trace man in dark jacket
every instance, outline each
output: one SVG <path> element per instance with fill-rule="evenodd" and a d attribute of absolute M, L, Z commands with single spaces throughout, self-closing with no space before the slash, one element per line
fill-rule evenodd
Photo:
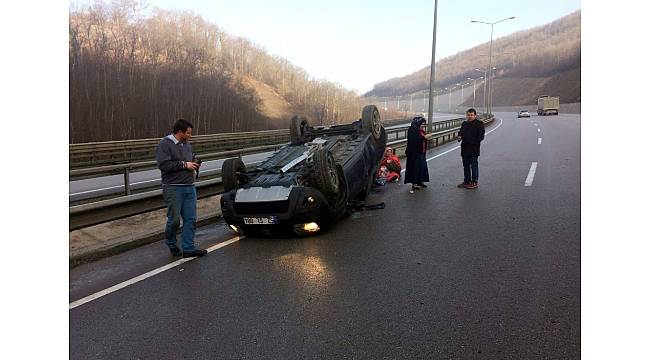
<path fill-rule="evenodd" d="M 174 125 L 172 133 L 161 140 L 156 149 L 156 161 L 161 173 L 164 200 L 167 208 L 167 221 L 165 231 L 166 243 L 173 256 L 193 257 L 206 255 L 207 251 L 194 248 L 194 235 L 196 223 L 196 213 L 197 197 L 194 183 L 195 175 L 199 168 L 199 163 L 195 162 L 191 144 L 187 141 L 191 138 L 193 125 L 187 121 L 180 119 Z M 176 233 L 180 225 L 181 217 L 183 221 L 181 246 L 182 250 L 177 247 Z"/>
<path fill-rule="evenodd" d="M 478 188 L 479 169 L 478 168 L 478 158 L 480 155 L 480 142 L 484 139 L 485 131 L 483 121 L 476 119 L 476 110 L 471 108 L 466 111 L 466 121 L 462 122 L 457 141 L 461 141 L 461 154 L 464 171 L 464 179 L 462 183 L 458 185 L 459 188 L 474 189 Z"/>

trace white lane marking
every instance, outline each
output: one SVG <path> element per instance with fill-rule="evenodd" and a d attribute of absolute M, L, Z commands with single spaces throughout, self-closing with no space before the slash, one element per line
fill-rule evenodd
<path fill-rule="evenodd" d="M 538 138 L 538 145 L 542 143 L 542 138 Z"/>
<path fill-rule="evenodd" d="M 460 146 L 456 146 L 444 152 L 427 159 L 427 162 L 441 156 L 446 154 L 450 152 L 459 148 L 460 148 Z M 493 129 L 492 129 L 484 134 L 487 135 L 499 128 L 502 124 L 502 119 L 500 119 L 500 123 Z M 400 173 L 405 173 L 405 169 L 404 169 L 400 171 L 402 172 Z"/>
<path fill-rule="evenodd" d="M 540 132 L 541 132 L 541 129 L 538 128 L 537 131 Z"/>
<path fill-rule="evenodd" d="M 103 188 L 86 191 L 71 194 L 68 196 L 72 196 L 90 193 L 97 192 L 105 190 L 116 189 L 120 188 L 123 189 L 125 185 L 120 185 L 118 186 L 114 186 Z M 160 181 L 160 179 L 156 179 L 152 180 L 148 180 L 139 182 L 130 183 L 131 186 L 153 182 Z"/>
<path fill-rule="evenodd" d="M 167 270 L 195 259 L 197 258 L 181 258 L 181 259 L 168 264 L 128 280 L 75 301 L 69 304 L 69 310 L 109 294 L 158 274 Z M 238 236 L 215 245 L 207 249 L 208 253 L 226 246 L 245 238 L 245 236 Z"/>
<path fill-rule="evenodd" d="M 531 165 L 528 175 L 525 181 L 525 186 L 531 186 L 533 182 L 537 166 L 537 162 L 532 162 Z"/>
<path fill-rule="evenodd" d="M 537 127 L 539 125 L 536 123 L 534 123 L 534 126 Z"/>

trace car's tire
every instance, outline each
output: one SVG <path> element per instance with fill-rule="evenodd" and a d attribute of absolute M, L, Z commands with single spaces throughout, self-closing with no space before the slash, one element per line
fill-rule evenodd
<path fill-rule="evenodd" d="M 225 192 L 238 188 L 242 185 L 242 178 L 241 174 L 246 172 L 246 167 L 242 160 L 238 158 L 230 158 L 226 159 L 222 165 L 222 184 L 224 188 Z"/>
<path fill-rule="evenodd" d="M 375 140 L 379 140 L 381 136 L 381 130 L 382 126 L 381 124 L 379 111 L 375 105 L 368 105 L 363 108 L 362 112 L 361 127 L 363 132 L 372 134 L 372 135 Z"/>
<path fill-rule="evenodd" d="M 326 149 L 322 148 L 315 151 L 313 158 L 314 164 L 314 175 L 317 188 L 326 196 L 338 194 L 340 190 L 340 186 L 339 176 L 335 160 L 331 152 Z"/>
<path fill-rule="evenodd" d="M 309 125 L 307 119 L 298 115 L 294 115 L 291 119 L 290 124 L 290 140 L 291 144 L 301 144 L 305 142 L 305 135 L 306 129 Z"/>

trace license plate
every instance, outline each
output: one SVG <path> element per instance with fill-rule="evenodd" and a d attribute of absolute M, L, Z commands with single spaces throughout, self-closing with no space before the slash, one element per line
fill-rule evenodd
<path fill-rule="evenodd" d="M 276 216 L 268 216 L 266 217 L 244 217 L 244 223 L 247 225 L 270 224 L 276 224 L 278 223 L 277 218 Z"/>

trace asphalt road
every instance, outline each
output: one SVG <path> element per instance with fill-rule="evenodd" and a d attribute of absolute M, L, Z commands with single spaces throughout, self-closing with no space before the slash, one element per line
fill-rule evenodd
<path fill-rule="evenodd" d="M 231 243 L 222 243 L 232 238 L 223 222 L 198 229 L 197 240 L 201 247 L 229 244 L 200 257 L 69 310 L 70 358 L 141 359 L 341 358 L 388 359 L 578 359 L 580 355 L 580 114 L 516 119 L 515 113 L 496 113 L 499 118 L 490 128 L 481 148 L 479 190 L 456 189 L 463 176 L 458 146 L 450 143 L 429 153 L 430 187 L 410 194 L 410 186 L 390 184 L 371 196 L 370 203 L 384 201 L 386 209 L 357 213 L 344 219 L 328 232 L 308 238 L 286 239 L 245 238 Z M 70 270 L 70 298 L 72 302 L 172 262 L 163 244 L 157 243 Z M 538 163 L 533 178 L 530 174 L 532 162 Z"/>
<path fill-rule="evenodd" d="M 124 193 L 124 175 L 111 175 L 88 179 L 69 181 L 69 200 L 73 202 L 107 195 Z M 160 170 L 149 170 L 133 172 L 130 175 L 130 188 L 134 190 L 150 188 L 160 185 Z M 214 175 L 219 172 L 225 159 L 205 161 L 202 165 L 199 176 L 207 176 Z M 271 151 L 262 153 L 242 156 L 245 163 L 252 163 L 262 161 L 271 156 L 274 152 Z M 441 121 L 460 117 L 456 114 L 449 114 L 435 113 L 435 121 Z M 389 137 L 389 141 L 395 138 Z M 388 128 L 393 128 L 397 126 L 392 126 Z"/>

